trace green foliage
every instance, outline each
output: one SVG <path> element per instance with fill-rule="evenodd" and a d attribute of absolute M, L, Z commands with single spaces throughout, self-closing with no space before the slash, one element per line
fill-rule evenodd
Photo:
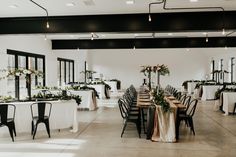
<path fill-rule="evenodd" d="M 164 91 L 162 90 L 157 91 L 157 90 L 156 88 L 153 92 L 153 100 L 155 104 L 161 106 L 163 111 L 166 112 L 172 112 L 170 105 L 164 98 Z"/>

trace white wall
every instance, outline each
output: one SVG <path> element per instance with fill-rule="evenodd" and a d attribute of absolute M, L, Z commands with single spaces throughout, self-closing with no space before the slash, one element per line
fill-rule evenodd
<path fill-rule="evenodd" d="M 145 49 L 147 50 L 139 49 L 134 50 L 130 49 L 122 50 L 123 49 L 118 50 L 88 50 L 88 60 L 93 70 L 103 73 L 107 79 L 111 79 L 115 78 L 122 81 L 122 88 L 127 88 L 130 84 L 134 84 L 138 88 L 142 83 L 144 76 L 140 71 L 141 69 L 140 65 L 148 65 L 165 64 L 169 67 L 170 71 L 170 76 L 161 76 L 161 85 L 164 86 L 170 84 L 176 87 L 180 88 L 183 81 L 191 79 L 204 79 L 208 69 L 208 57 L 203 53 L 198 53 L 198 49 L 191 49 L 190 51 L 186 51 L 186 49 Z"/>
<path fill-rule="evenodd" d="M 49 40 L 44 40 L 44 35 L 4 35 L 0 36 L 0 69 L 7 69 L 8 61 L 7 54 L 7 49 L 17 50 L 20 51 L 45 55 L 46 61 L 46 85 L 49 86 L 57 86 L 57 57 L 65 58 L 74 60 L 75 62 L 75 76 L 76 80 L 78 80 L 80 76 L 79 71 L 81 71 L 80 67 L 82 67 L 81 63 L 83 63 L 86 58 L 86 51 L 79 51 L 79 52 L 75 50 L 71 51 L 65 50 L 60 50 L 53 51 L 51 48 L 51 41 Z M 5 95 L 6 89 L 7 88 L 6 84 L 6 80 L 1 80 L 0 83 L 0 95 Z"/>

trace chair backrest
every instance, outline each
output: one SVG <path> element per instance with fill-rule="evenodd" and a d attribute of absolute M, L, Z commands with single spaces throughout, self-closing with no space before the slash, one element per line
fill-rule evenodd
<path fill-rule="evenodd" d="M 192 117 L 194 115 L 198 102 L 198 101 L 199 100 L 195 99 L 191 101 L 189 105 L 186 109 L 187 115 Z"/>
<path fill-rule="evenodd" d="M 125 119 L 128 117 L 128 110 L 125 106 L 125 104 L 124 104 L 122 99 L 121 98 L 118 100 L 118 104 L 120 111 L 121 116 L 124 120 Z"/>
<path fill-rule="evenodd" d="M 192 97 L 190 96 L 186 96 L 186 97 L 183 103 L 186 107 L 187 106 L 190 104 L 191 100 Z"/>
<path fill-rule="evenodd" d="M 181 94 L 180 102 L 184 103 L 185 100 L 187 96 L 188 95 L 184 94 L 182 96 Z"/>
<path fill-rule="evenodd" d="M 181 92 L 177 92 L 175 97 L 176 97 L 177 100 L 180 100 L 181 96 Z"/>
<path fill-rule="evenodd" d="M 11 118 L 12 119 L 14 120 L 15 116 L 15 112 L 16 108 L 15 105 L 9 104 L 0 104 L 0 124 L 5 124 L 7 123 L 7 119 Z"/>
<path fill-rule="evenodd" d="M 46 116 L 50 117 L 51 112 L 52 104 L 48 102 L 38 102 L 31 104 L 31 110 L 32 118 L 34 117 L 38 117 L 40 119 L 44 119 L 45 115 Z"/>

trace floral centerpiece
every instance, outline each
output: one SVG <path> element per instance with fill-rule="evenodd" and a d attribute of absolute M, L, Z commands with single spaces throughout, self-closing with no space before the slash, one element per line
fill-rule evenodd
<path fill-rule="evenodd" d="M 152 90 L 151 94 L 152 96 L 152 100 L 154 104 L 161 106 L 162 110 L 165 112 L 172 112 L 170 105 L 165 99 L 164 96 L 164 90 L 159 89 L 161 90 L 154 89 L 155 90 Z"/>

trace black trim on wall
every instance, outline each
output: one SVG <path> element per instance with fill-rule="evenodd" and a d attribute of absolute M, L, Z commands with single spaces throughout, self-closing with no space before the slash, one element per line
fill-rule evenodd
<path fill-rule="evenodd" d="M 227 44 L 227 47 L 236 47 L 236 37 L 212 37 L 207 40 L 209 40 L 207 43 L 205 38 L 197 37 L 193 38 L 160 38 L 138 39 L 115 39 L 93 40 L 52 40 L 52 49 L 56 50 L 57 49 L 111 49 L 133 49 L 134 45 L 135 45 L 136 50 L 138 48 L 206 48 L 221 47 L 225 47 Z"/>
<path fill-rule="evenodd" d="M 211 12 L 189 12 L 155 13 L 151 13 L 152 19 L 151 23 L 148 20 L 148 13 L 144 14 L 131 14 L 97 15 L 68 16 L 60 16 L 48 17 L 48 21 L 50 22 L 50 27 L 48 30 L 46 27 L 46 17 L 34 17 L 0 18 L 0 34 L 20 34 L 45 33 L 69 33 L 92 32 L 164 32 L 195 31 L 219 31 L 223 29 L 223 28 L 232 30 L 236 29 L 236 11 L 213 11 Z"/>
<path fill-rule="evenodd" d="M 64 63 L 64 79 L 65 83 L 68 82 L 70 82 L 70 77 L 72 77 L 72 81 L 74 82 L 75 73 L 74 72 L 74 64 L 74 60 L 62 58 L 57 58 L 57 61 L 59 61 L 59 78 L 60 76 L 59 80 L 60 82 L 59 83 L 60 87 L 62 82 L 61 75 L 61 70 L 62 66 L 61 65 L 63 61 Z M 69 63 L 69 78 L 67 79 L 69 79 L 67 82 L 66 77 L 67 72 L 66 69 L 66 63 Z M 72 75 L 74 76 L 70 76 L 70 68 L 72 68 Z M 73 65 L 72 67 L 70 67 L 70 63 L 72 63 Z"/>
<path fill-rule="evenodd" d="M 7 54 L 12 55 L 16 56 L 15 57 L 15 68 L 18 68 L 18 58 L 19 56 L 23 56 L 26 57 L 26 69 L 28 69 L 28 63 L 29 57 L 35 58 L 35 65 L 36 63 L 35 67 L 37 71 L 37 58 L 42 58 L 43 60 L 43 71 L 44 75 L 43 84 L 44 87 L 46 82 L 45 79 L 46 81 L 45 71 L 46 73 L 45 68 L 45 56 L 43 55 L 31 53 L 20 51 L 15 50 L 7 49 Z M 19 85 L 20 83 L 19 76 L 15 76 L 15 96 L 18 100 L 20 97 L 20 92 Z M 30 83 L 26 83 L 26 84 L 28 91 L 28 95 L 31 96 L 31 85 Z M 29 74 L 28 76 L 25 77 L 29 77 L 30 80 L 31 78 Z"/>

